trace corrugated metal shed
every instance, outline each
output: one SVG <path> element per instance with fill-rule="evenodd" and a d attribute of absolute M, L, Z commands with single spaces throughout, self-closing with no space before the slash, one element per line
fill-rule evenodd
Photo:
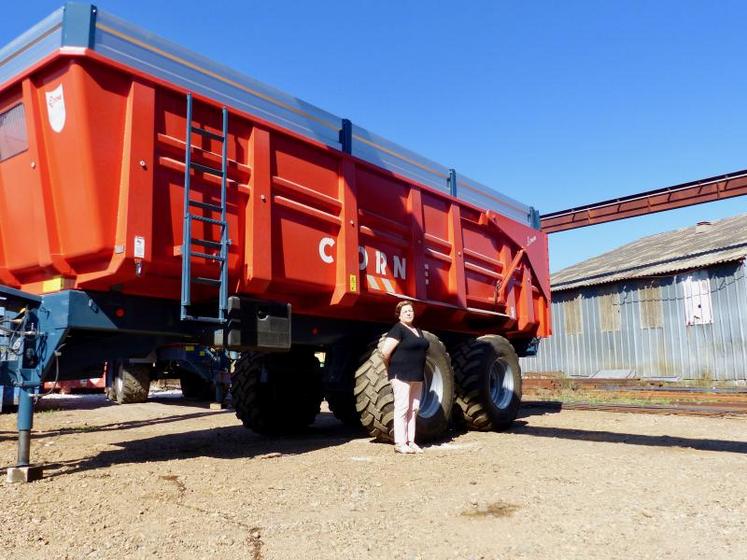
<path fill-rule="evenodd" d="M 562 371 L 573 376 L 667 378 L 684 380 L 747 381 L 747 279 L 744 259 L 747 254 L 747 214 L 737 217 L 644 238 L 564 270 L 552 277 L 553 303 L 553 336 L 541 341 L 537 357 L 521 359 L 524 372 Z"/>
<path fill-rule="evenodd" d="M 587 286 L 611 283 L 625 280 L 670 274 L 676 272 L 707 267 L 714 264 L 740 260 L 747 256 L 747 214 L 643 238 L 604 254 L 587 260 L 562 270 L 552 276 L 551 283 L 553 293 Z"/>
<path fill-rule="evenodd" d="M 671 378 L 681 380 L 730 381 L 747 380 L 747 282 L 743 263 L 730 263 L 710 267 L 707 276 L 712 306 L 711 322 L 688 324 L 685 284 L 691 274 L 679 274 L 656 280 L 633 280 L 611 286 L 594 286 L 555 294 L 552 305 L 553 337 L 541 340 L 537 357 L 521 359 L 523 372 L 561 371 L 572 376 L 619 377 L 622 370 L 627 376 L 645 378 Z"/>

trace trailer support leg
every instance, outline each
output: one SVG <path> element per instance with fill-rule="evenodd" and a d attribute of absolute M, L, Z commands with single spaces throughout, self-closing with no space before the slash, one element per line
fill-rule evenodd
<path fill-rule="evenodd" d="M 230 381 L 230 375 L 227 371 L 223 371 L 214 375 L 215 395 L 215 401 L 210 403 L 209 408 L 212 410 L 223 410 L 228 407 L 226 401 L 228 390 L 227 391 Z"/>
<path fill-rule="evenodd" d="M 31 482 L 41 478 L 43 470 L 41 465 L 30 465 L 30 447 L 31 429 L 33 425 L 33 404 L 30 389 L 26 387 L 21 387 L 19 393 L 19 403 L 17 416 L 18 438 L 18 449 L 17 466 L 7 468 L 7 481 L 11 483 L 20 482 Z"/>

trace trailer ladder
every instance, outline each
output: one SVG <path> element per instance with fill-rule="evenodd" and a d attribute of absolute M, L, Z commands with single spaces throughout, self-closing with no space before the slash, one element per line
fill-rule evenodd
<path fill-rule="evenodd" d="M 222 107 L 222 134 L 218 134 L 194 125 L 192 118 L 193 114 L 193 102 L 192 93 L 187 93 L 185 157 L 184 202 L 184 214 L 182 258 L 181 305 L 181 319 L 215 323 L 222 323 L 226 321 L 228 290 L 228 248 L 229 244 L 226 211 L 227 201 L 227 152 L 228 112 L 226 107 Z M 191 199 L 191 174 L 192 170 L 221 178 L 220 205 Z M 218 169 L 192 161 L 192 133 L 221 142 L 221 167 Z M 191 311 L 192 302 L 191 298 L 192 287 L 194 283 L 208 285 L 218 290 L 218 316 L 207 316 L 193 315 Z M 192 262 L 193 256 L 217 263 L 219 267 L 219 274 L 217 278 L 209 277 L 192 276 Z M 192 237 L 192 226 L 194 220 L 220 228 L 220 241 Z M 192 213 L 194 208 L 202 209 L 213 215 L 220 214 L 220 219 Z"/>

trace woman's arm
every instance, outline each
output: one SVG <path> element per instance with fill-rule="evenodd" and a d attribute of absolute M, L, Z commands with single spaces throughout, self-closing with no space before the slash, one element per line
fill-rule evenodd
<path fill-rule="evenodd" d="M 399 340 L 387 336 L 381 344 L 379 349 L 383 357 L 385 365 L 389 367 L 391 356 L 399 342 Z"/>

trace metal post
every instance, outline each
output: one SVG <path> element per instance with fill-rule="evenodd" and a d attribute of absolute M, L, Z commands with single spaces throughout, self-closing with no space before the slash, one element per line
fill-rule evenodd
<path fill-rule="evenodd" d="M 19 404 L 17 416 L 18 438 L 18 447 L 17 466 L 7 468 L 7 481 L 11 483 L 24 482 L 31 482 L 42 477 L 43 469 L 41 465 L 30 466 L 30 433 L 33 423 L 33 405 L 30 387 L 20 387 L 19 394 Z"/>
<path fill-rule="evenodd" d="M 191 241 L 191 216 L 189 203 L 190 199 L 191 146 L 192 124 L 192 96 L 189 92 L 187 95 L 185 153 L 184 205 L 183 241 L 182 248 L 182 271 L 181 294 L 181 319 L 184 320 L 188 317 L 187 309 L 191 302 L 191 257 L 190 253 Z"/>
<path fill-rule="evenodd" d="M 529 214 L 529 217 L 532 227 L 539 230 L 541 229 L 541 216 L 538 210 L 531 206 Z"/>
<path fill-rule="evenodd" d="M 215 383 L 215 402 L 222 404 L 225 399 L 226 388 L 221 375 L 219 380 L 218 378 Z"/>
<path fill-rule="evenodd" d="M 457 197 L 457 183 L 456 172 L 454 169 L 450 169 L 448 178 L 447 182 L 449 187 L 449 192 L 452 196 Z"/>
<path fill-rule="evenodd" d="M 227 152 L 228 138 L 228 111 L 226 107 L 222 107 L 222 133 L 223 139 L 221 156 L 222 160 L 221 197 L 221 244 L 220 255 L 222 259 L 220 263 L 219 314 L 219 319 L 222 323 L 226 318 L 228 294 L 228 260 L 229 256 L 228 247 L 229 242 L 228 235 L 227 212 L 227 192 L 228 156 Z"/>
<path fill-rule="evenodd" d="M 215 387 L 215 394 L 214 392 L 215 401 L 210 403 L 210 410 L 222 410 L 226 408 L 226 399 L 228 383 L 230 378 L 227 371 L 222 370 L 213 374 L 213 380 Z"/>
<path fill-rule="evenodd" d="M 339 141 L 343 152 L 348 154 L 352 154 L 352 122 L 348 119 L 342 119 L 341 124 L 343 125 L 339 131 Z"/>
<path fill-rule="evenodd" d="M 18 444 L 17 467 L 24 467 L 29 466 L 30 456 L 30 430 L 21 430 L 18 435 Z"/>
<path fill-rule="evenodd" d="M 30 433 L 33 423 L 33 405 L 31 396 L 27 387 L 21 387 L 19 393 L 19 404 L 17 416 L 17 425 L 19 434 L 18 438 L 18 452 L 17 467 L 24 467 L 29 465 L 30 455 Z"/>

